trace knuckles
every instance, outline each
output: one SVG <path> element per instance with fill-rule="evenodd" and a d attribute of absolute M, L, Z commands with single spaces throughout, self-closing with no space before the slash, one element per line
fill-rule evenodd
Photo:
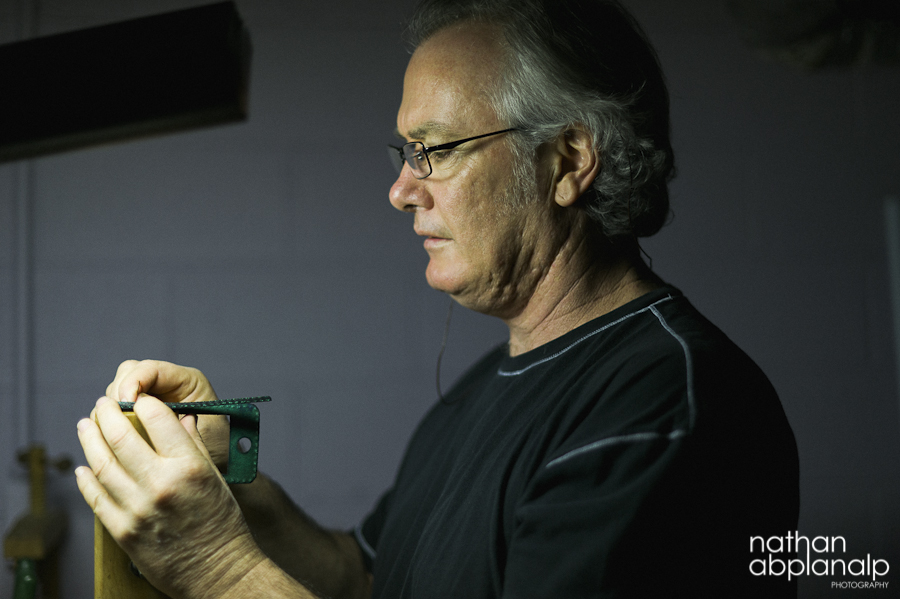
<path fill-rule="evenodd" d="M 192 460 L 185 463 L 171 464 L 163 464 L 152 472 L 147 472 L 142 491 L 130 497 L 126 510 L 131 516 L 131 529 L 144 530 L 158 520 L 182 512 L 199 497 L 209 495 L 216 481 L 205 461 L 201 463 Z"/>
<path fill-rule="evenodd" d="M 152 473 L 148 473 L 147 489 L 148 505 L 146 510 L 150 512 L 167 509 L 177 506 L 181 500 L 189 500 L 205 492 L 218 483 L 218 479 L 212 471 L 210 465 L 204 458 L 193 458 L 186 459 L 178 459 L 176 464 L 164 463 Z"/>
<path fill-rule="evenodd" d="M 111 450 L 115 453 L 119 453 L 128 443 L 128 433 L 127 429 L 114 429 L 105 431 L 103 433 L 107 443 Z"/>
<path fill-rule="evenodd" d="M 182 487 L 189 492 L 194 493 L 213 483 L 215 478 L 208 463 L 204 458 L 191 459 L 179 464 L 178 470 L 173 472 L 170 476 L 163 480 L 164 484 L 156 492 L 156 496 L 167 503 L 171 498 L 167 491 L 177 487 Z"/>
<path fill-rule="evenodd" d="M 152 425 L 161 421 L 167 418 L 171 418 L 173 414 L 171 410 L 162 405 L 157 401 L 148 401 L 152 396 L 143 395 L 138 397 L 133 409 L 143 423 Z"/>
<path fill-rule="evenodd" d="M 109 456 L 105 456 L 98 459 L 98 460 L 92 467 L 93 474 L 101 483 L 105 480 L 109 471 L 113 468 L 115 460 Z"/>
<path fill-rule="evenodd" d="M 114 531 L 110 529 L 110 533 L 121 545 L 126 546 L 133 545 L 140 541 L 142 535 L 139 527 L 135 525 L 137 521 L 130 521 L 121 525 Z"/>

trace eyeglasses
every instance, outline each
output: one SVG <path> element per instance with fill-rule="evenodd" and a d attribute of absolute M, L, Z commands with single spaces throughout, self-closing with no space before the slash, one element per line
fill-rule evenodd
<path fill-rule="evenodd" d="M 517 130 L 515 127 L 438 145 L 427 148 L 422 142 L 409 142 L 400 147 L 389 145 L 387 149 L 391 161 L 399 173 L 402 169 L 404 162 L 410 166 L 414 176 L 418 179 L 424 179 L 434 172 L 428 155 L 433 152 L 452 149 L 466 142 L 482 138 Z"/>

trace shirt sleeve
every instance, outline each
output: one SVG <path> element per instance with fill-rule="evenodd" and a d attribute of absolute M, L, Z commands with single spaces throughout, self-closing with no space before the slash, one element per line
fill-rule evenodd
<path fill-rule="evenodd" d="M 680 410 L 649 413 L 614 434 L 591 439 L 591 431 L 600 429 L 610 410 L 591 410 L 552 455 L 537 468 L 516 504 L 504 572 L 503 597 L 521 599 L 550 597 L 619 599 L 635 597 L 750 598 L 796 597 L 796 578 L 753 576 L 750 572 L 749 536 L 784 534 L 797 522 L 790 487 L 797 484 L 794 469 L 779 464 L 791 462 L 786 452 L 765 453 L 768 445 L 781 449 L 786 445 L 761 438 L 759 431 L 767 428 L 772 436 L 778 419 L 765 414 L 764 402 L 734 401 L 742 392 L 756 393 L 749 384 L 747 390 L 701 378 L 691 399 L 703 408 L 692 427 L 689 412 Z M 668 393 L 675 400 L 686 391 L 655 384 L 650 373 L 637 379 L 631 398 L 660 397 Z M 732 405 L 753 406 L 732 414 Z M 683 401 L 664 401 L 661 405 L 684 405 Z M 718 407 L 709 409 L 710 397 Z"/>
<path fill-rule="evenodd" d="M 653 589 L 652 578 L 668 574 L 657 570 L 641 572 L 642 564 L 658 564 L 657 555 L 670 551 L 678 544 L 679 527 L 674 520 L 681 506 L 663 505 L 657 498 L 661 487 L 674 484 L 684 443 L 683 439 L 657 436 L 610 439 L 608 443 L 547 464 L 535 479 L 528 495 L 515 512 L 516 523 L 505 571 L 504 598 L 561 597 L 571 598 L 644 596 Z M 672 596 L 667 592 L 654 596 Z"/>

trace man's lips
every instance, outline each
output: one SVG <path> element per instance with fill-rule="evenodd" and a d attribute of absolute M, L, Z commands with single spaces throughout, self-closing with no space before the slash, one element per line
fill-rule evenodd
<path fill-rule="evenodd" d="M 423 237 L 426 237 L 426 241 L 434 240 L 437 241 L 444 241 L 449 239 L 449 238 L 438 233 L 419 229 L 415 229 L 416 234 Z"/>
<path fill-rule="evenodd" d="M 437 232 L 417 228 L 415 230 L 416 234 L 425 238 L 423 245 L 426 250 L 435 249 L 444 244 L 449 242 L 449 238 L 443 236 Z"/>
<path fill-rule="evenodd" d="M 423 246 L 426 251 L 435 250 L 444 245 L 450 242 L 450 240 L 446 238 L 434 237 L 427 237 L 423 243 Z"/>

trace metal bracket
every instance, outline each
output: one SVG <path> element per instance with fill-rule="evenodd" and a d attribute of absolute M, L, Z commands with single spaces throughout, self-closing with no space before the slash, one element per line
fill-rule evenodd
<path fill-rule="evenodd" d="M 229 453 L 227 474 L 224 475 L 225 481 L 230 484 L 252 483 L 257 474 L 259 439 L 259 411 L 255 403 L 272 401 L 270 396 L 257 397 L 219 400 L 202 402 L 166 403 L 174 412 L 184 414 L 206 414 L 225 415 L 229 417 L 230 423 Z M 133 411 L 134 402 L 118 402 L 123 411 Z"/>

